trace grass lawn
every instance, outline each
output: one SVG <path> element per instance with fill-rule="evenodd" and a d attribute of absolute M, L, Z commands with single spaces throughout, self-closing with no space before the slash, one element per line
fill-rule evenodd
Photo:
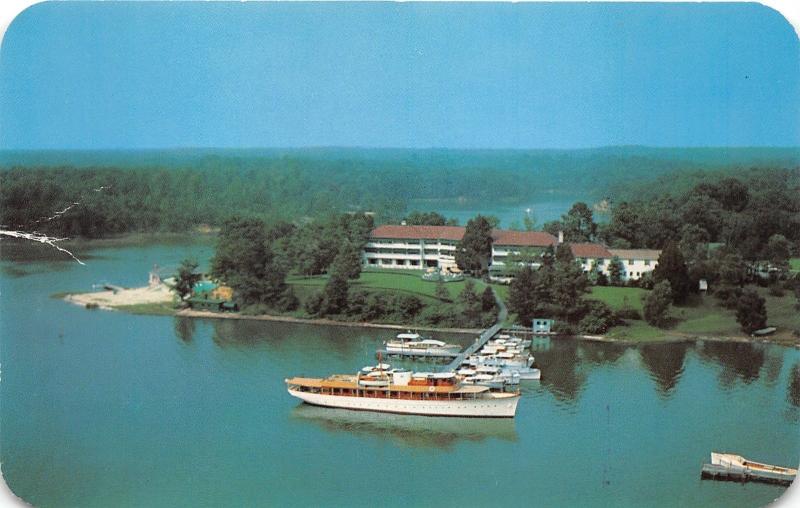
<path fill-rule="evenodd" d="M 791 258 L 789 262 L 790 266 L 791 271 L 800 271 L 800 258 Z"/>
<path fill-rule="evenodd" d="M 624 308 L 627 302 L 627 307 L 637 310 L 641 312 L 643 308 L 643 301 L 649 291 L 641 288 L 602 286 L 593 286 L 590 293 L 586 295 L 586 298 L 597 300 L 604 302 L 613 310 L 618 310 Z"/>
<path fill-rule="evenodd" d="M 616 339 L 641 342 L 656 341 L 662 340 L 669 335 L 668 330 L 662 330 L 652 326 L 641 320 L 628 320 L 626 326 L 618 326 L 613 328 L 606 333 L 607 336 Z"/>
<path fill-rule="evenodd" d="M 697 296 L 689 305 L 672 307 L 671 314 L 678 322 L 672 327 L 663 330 L 653 327 L 642 321 L 628 321 L 629 326 L 614 327 L 607 336 L 623 339 L 647 341 L 670 336 L 670 332 L 676 332 L 674 336 L 689 335 L 699 335 L 723 337 L 741 337 L 746 336 L 736 321 L 735 313 L 718 305 L 717 299 L 712 296 Z M 758 288 L 758 292 L 766 301 L 768 325 L 777 327 L 781 335 L 800 328 L 800 316 L 794 307 L 794 299 L 788 291 L 784 297 L 769 296 L 766 288 Z"/>
<path fill-rule="evenodd" d="M 436 283 L 423 280 L 421 276 L 423 272 L 414 270 L 402 271 L 387 271 L 370 270 L 362 272 L 360 278 L 350 281 L 350 288 L 389 290 L 395 292 L 401 292 L 417 296 L 429 301 L 433 300 L 440 301 L 435 296 Z M 328 279 L 327 275 L 308 277 L 297 275 L 291 275 L 287 277 L 286 282 L 294 287 L 298 295 L 301 300 L 309 288 L 321 288 L 326 284 Z M 445 287 L 448 291 L 451 299 L 455 300 L 464 287 L 465 281 L 445 283 Z M 485 284 L 480 281 L 475 281 L 477 291 L 483 291 Z"/>

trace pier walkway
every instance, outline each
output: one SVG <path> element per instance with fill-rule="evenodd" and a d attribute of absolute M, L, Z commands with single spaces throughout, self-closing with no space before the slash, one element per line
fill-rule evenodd
<path fill-rule="evenodd" d="M 456 371 L 468 356 L 473 354 L 479 350 L 493 337 L 503 328 L 503 324 L 506 320 L 508 315 L 507 309 L 504 303 L 493 289 L 493 293 L 499 309 L 497 321 L 493 326 L 483 331 L 473 344 L 469 346 L 455 357 L 445 368 L 445 370 Z"/>

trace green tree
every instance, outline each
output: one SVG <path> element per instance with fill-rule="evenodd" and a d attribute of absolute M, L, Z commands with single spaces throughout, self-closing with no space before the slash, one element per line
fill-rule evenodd
<path fill-rule="evenodd" d="M 199 265 L 198 265 L 197 261 L 190 259 L 184 259 L 179 266 L 178 271 L 175 277 L 176 279 L 175 289 L 182 301 L 191 295 L 195 284 L 200 280 L 201 275 L 195 272 Z"/>
<path fill-rule="evenodd" d="M 644 303 L 643 310 L 645 320 L 651 325 L 659 327 L 663 327 L 667 325 L 669 321 L 669 311 L 672 298 L 670 283 L 668 280 L 663 280 L 655 284 L 654 288 L 647 296 Z"/>
<path fill-rule="evenodd" d="M 570 251 L 569 256 L 563 256 L 551 267 L 544 267 L 539 271 L 540 281 L 547 288 L 548 302 L 554 306 L 553 312 L 563 319 L 574 322 L 579 319 L 585 310 L 583 295 L 587 290 L 589 282 L 580 265 L 576 263 Z M 559 249 L 558 251 L 569 251 L 569 249 Z"/>
<path fill-rule="evenodd" d="M 672 293 L 673 303 L 683 303 L 692 290 L 692 286 L 687 267 L 682 254 L 676 243 L 670 241 L 664 249 L 659 257 L 657 265 L 653 271 L 653 276 L 656 283 L 666 280 L 670 282 L 670 288 Z"/>
<path fill-rule="evenodd" d="M 466 321 L 471 326 L 472 326 L 480 323 L 481 311 L 481 299 L 476 291 L 474 282 L 468 278 L 463 288 L 458 297 L 458 301 Z"/>
<path fill-rule="evenodd" d="M 765 258 L 769 261 L 771 265 L 779 269 L 783 275 L 788 272 L 789 266 L 789 260 L 791 256 L 791 244 L 784 235 L 778 234 L 773 234 L 769 239 L 765 249 Z"/>
<path fill-rule="evenodd" d="M 440 277 L 436 283 L 434 295 L 439 299 L 445 301 L 450 301 L 451 299 L 450 294 L 443 281 Z"/>
<path fill-rule="evenodd" d="M 491 257 L 492 245 L 492 226 L 486 217 L 479 215 L 467 222 L 464 235 L 458 245 L 455 254 L 455 260 L 458 266 L 461 270 L 468 271 L 474 274 L 483 274 L 486 270 Z"/>
<path fill-rule="evenodd" d="M 348 279 L 359 279 L 362 268 L 360 248 L 349 242 L 345 242 L 340 248 L 337 255 L 332 262 L 331 269 L 332 273 L 337 273 L 342 275 Z"/>
<path fill-rule="evenodd" d="M 562 216 L 562 221 L 565 241 L 572 242 L 588 242 L 594 240 L 597 232 L 597 225 L 593 219 L 593 211 L 585 202 L 576 202 L 570 209 L 567 214 Z"/>
<path fill-rule="evenodd" d="M 692 224 L 686 224 L 681 231 L 680 240 L 678 245 L 688 265 L 692 265 L 706 260 L 708 256 L 708 244 L 710 237 L 709 232 L 699 226 Z"/>
<path fill-rule="evenodd" d="M 622 285 L 622 276 L 624 269 L 621 261 L 618 256 L 613 256 L 610 261 L 608 267 L 609 277 L 609 281 L 612 286 L 618 286 Z"/>
<path fill-rule="evenodd" d="M 333 273 L 326 284 L 323 291 L 323 302 L 321 307 L 323 315 L 341 314 L 347 309 L 348 301 L 348 289 L 349 291 L 348 279 L 344 273 Z"/>
<path fill-rule="evenodd" d="M 767 321 L 767 313 L 765 303 L 765 299 L 758 294 L 754 289 L 747 288 L 743 290 L 736 307 L 736 319 L 743 331 L 749 334 L 755 331 L 766 327 Z"/>
<path fill-rule="evenodd" d="M 214 257 L 211 262 L 211 274 L 233 287 L 235 298 L 242 307 L 250 305 L 263 304 L 283 310 L 289 310 L 297 306 L 297 301 L 285 283 L 286 274 L 275 260 L 274 255 L 268 244 L 264 223 L 260 220 L 235 217 L 226 221 L 221 228 Z"/>
<path fill-rule="evenodd" d="M 536 315 L 540 308 L 541 303 L 540 298 L 542 295 L 538 284 L 537 275 L 530 267 L 526 266 L 521 269 L 511 283 L 508 294 L 508 307 L 510 311 L 516 314 L 518 322 L 524 326 L 531 326 L 532 320 Z"/>
<path fill-rule="evenodd" d="M 493 289 L 488 285 L 484 290 L 481 295 L 481 307 L 484 312 L 490 312 L 495 310 L 497 306 L 497 303 L 495 299 Z"/>
<path fill-rule="evenodd" d="M 447 219 L 442 215 L 434 211 L 428 212 L 413 211 L 405 217 L 405 221 L 407 225 L 428 225 L 441 226 L 446 225 Z"/>
<path fill-rule="evenodd" d="M 582 333 L 595 334 L 601 334 L 607 332 L 610 327 L 614 326 L 616 319 L 613 312 L 609 306 L 603 302 L 591 300 L 588 304 L 587 312 L 579 322 L 579 329 Z"/>
<path fill-rule="evenodd" d="M 541 263 L 542 259 L 541 253 L 536 249 L 526 247 L 522 247 L 517 251 L 513 251 L 509 253 L 505 261 L 506 268 L 511 272 L 515 272 L 524 266 L 529 266 L 536 263 Z"/>

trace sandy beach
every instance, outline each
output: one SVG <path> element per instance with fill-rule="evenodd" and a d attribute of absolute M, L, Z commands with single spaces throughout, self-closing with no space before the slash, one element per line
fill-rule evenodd
<path fill-rule="evenodd" d="M 170 303 L 173 299 L 173 294 L 166 285 L 162 284 L 155 287 L 125 288 L 114 291 L 110 290 L 86 293 L 69 294 L 64 299 L 72 303 L 83 306 L 90 305 L 96 305 L 101 308 L 106 309 L 111 309 L 122 306 L 145 304 Z"/>

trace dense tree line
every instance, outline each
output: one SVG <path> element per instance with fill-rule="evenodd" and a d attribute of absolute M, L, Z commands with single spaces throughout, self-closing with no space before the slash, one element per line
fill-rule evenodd
<path fill-rule="evenodd" d="M 361 249 L 373 225 L 371 217 L 361 214 L 335 215 L 324 221 L 311 221 L 299 227 L 285 221 L 269 224 L 257 218 L 232 217 L 224 222 L 219 233 L 215 253 L 211 263 L 211 275 L 234 289 L 235 298 L 241 307 L 249 312 L 288 311 L 298 307 L 299 301 L 285 281 L 289 271 L 305 275 L 311 275 L 330 272 L 332 281 L 326 289 L 327 305 L 332 309 L 341 304 L 342 295 L 336 286 L 346 285 L 346 280 L 359 277 L 361 266 Z"/>
<path fill-rule="evenodd" d="M 185 231 L 200 224 L 220 225 L 230 215 L 254 216 L 269 221 L 325 217 L 337 211 L 376 211 L 378 221 L 400 221 L 413 199 L 457 200 L 461 203 L 521 203 L 539 197 L 583 195 L 595 199 L 611 195 L 619 202 L 631 181 L 647 180 L 682 169 L 688 176 L 755 162 L 766 166 L 796 168 L 800 157 L 795 149 L 649 149 L 634 146 L 588 150 L 374 150 L 346 149 L 262 150 L 207 150 L 116 152 L 0 152 L 0 223 L 11 228 L 39 230 L 57 235 L 94 237 L 134 231 Z M 649 229 L 642 238 L 616 231 L 614 235 L 635 244 L 649 243 L 658 236 Z M 40 220 L 77 202 L 58 222 Z M 717 234 L 712 219 L 710 225 L 701 208 L 699 220 L 712 235 Z M 752 201 L 760 204 L 762 191 L 750 189 Z M 732 197 L 712 193 L 711 200 L 725 202 Z M 695 206 L 684 210 L 690 216 L 699 209 Z M 744 226 L 732 229 L 730 234 L 740 234 Z M 432 218 L 409 217 L 415 223 Z M 769 220 L 780 222 L 781 215 Z"/>
<path fill-rule="evenodd" d="M 593 334 L 605 332 L 619 321 L 619 316 L 615 315 L 607 305 L 602 302 L 584 299 L 584 294 L 588 291 L 589 279 L 575 260 L 569 248 L 563 247 L 556 250 L 549 249 L 542 258 L 542 265 L 537 271 L 526 265 L 518 271 L 509 288 L 508 301 L 509 310 L 516 314 L 517 322 L 528 327 L 534 318 L 555 318 L 557 329 L 564 333 L 573 333 L 577 331 Z"/>
<path fill-rule="evenodd" d="M 796 251 L 800 237 L 800 173 L 774 170 L 745 173 L 741 178 L 727 177 L 714 181 L 705 181 L 697 184 L 687 191 L 677 195 L 669 192 L 652 198 L 617 202 L 612 208 L 610 221 L 599 228 L 597 237 L 614 248 L 663 248 L 671 241 L 679 242 L 692 258 L 702 256 L 709 243 L 722 243 L 737 251 L 744 259 L 752 261 L 773 259 L 776 250 L 786 249 Z M 787 241 L 782 242 L 776 234 Z"/>

